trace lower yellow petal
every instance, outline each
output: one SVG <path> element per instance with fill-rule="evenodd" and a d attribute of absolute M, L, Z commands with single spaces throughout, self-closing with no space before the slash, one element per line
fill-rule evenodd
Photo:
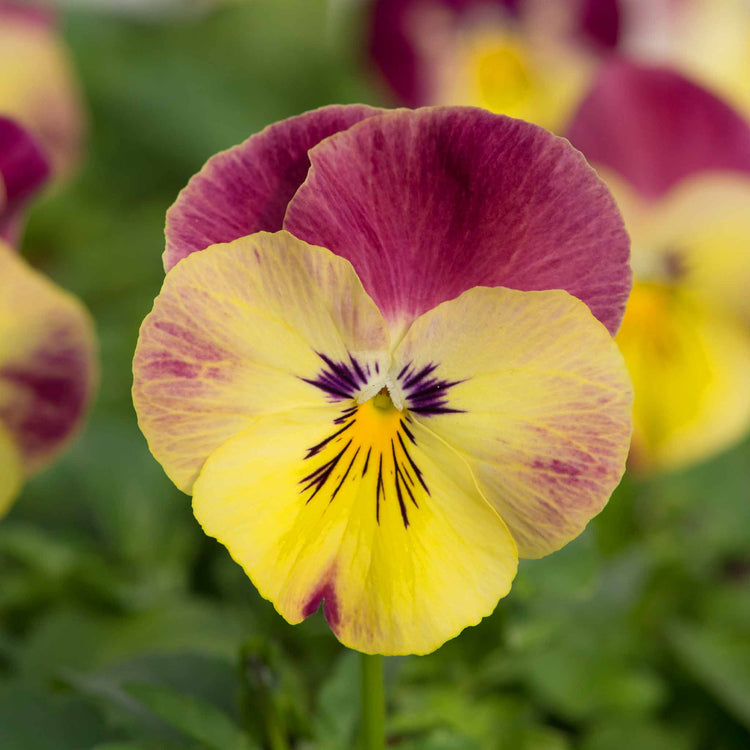
<path fill-rule="evenodd" d="M 22 483 L 22 471 L 20 461 L 13 442 L 8 434 L 0 427 L 0 519 L 6 514 L 19 491 Z"/>
<path fill-rule="evenodd" d="M 638 470 L 671 469 L 708 457 L 740 438 L 750 427 L 750 334 L 740 322 L 680 290 L 661 284 L 635 284 L 617 340 L 623 353 L 635 387 L 635 421 L 631 465 Z"/>
<path fill-rule="evenodd" d="M 313 613 L 324 599 L 324 612 L 333 631 L 346 646 L 370 653 L 428 653 L 493 611 L 499 599 L 507 593 L 516 571 L 517 557 L 514 543 L 505 525 L 481 495 L 466 464 L 442 440 L 393 406 L 385 392 L 360 405 L 353 401 L 340 406 L 258 418 L 251 428 L 216 451 L 208 460 L 194 488 L 194 510 L 205 531 L 225 544 L 259 589 L 292 624 Z"/>
<path fill-rule="evenodd" d="M 624 471 L 632 424 L 632 389 L 622 357 L 605 328 L 595 319 L 583 302 L 562 291 L 523 292 L 507 289 L 477 287 L 421 316 L 412 326 L 394 355 L 395 367 L 411 368 L 415 372 L 434 367 L 424 391 L 427 397 L 405 395 L 407 407 L 418 411 L 416 418 L 463 455 L 477 479 L 480 488 L 512 532 L 521 557 L 541 557 L 572 540 L 603 507 Z"/>

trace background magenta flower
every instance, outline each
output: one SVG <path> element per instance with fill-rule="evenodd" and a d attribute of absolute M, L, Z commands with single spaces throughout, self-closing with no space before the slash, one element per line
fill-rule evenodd
<path fill-rule="evenodd" d="M 96 347 L 92 321 L 80 302 L 32 269 L 6 241 L 17 239 L 23 218 L 21 212 L 32 195 L 42 187 L 51 173 L 50 166 L 35 139 L 15 122 L 0 117 L 0 233 L 5 241 L 0 241 L 0 469 L 0 515 L 5 513 L 24 480 L 48 464 L 59 454 L 81 427 L 97 380 Z"/>
<path fill-rule="evenodd" d="M 60 35 L 57 14 L 49 4 L 14 0 L 0 0 L 0 114 L 14 119 L 32 132 L 49 158 L 56 176 L 66 177 L 80 160 L 85 127 L 84 107 L 67 49 Z"/>
<path fill-rule="evenodd" d="M 728 170 L 750 174 L 750 142 L 747 124 L 742 116 L 716 95 L 666 67 L 651 67 L 625 60 L 615 60 L 603 67 L 571 122 L 566 136 L 594 165 L 611 170 L 627 181 L 645 198 L 659 198 L 687 176 L 703 171 Z"/>
<path fill-rule="evenodd" d="M 26 130 L 10 119 L 0 117 L 0 237 L 13 245 L 17 240 L 21 221 L 20 212 L 26 203 L 46 182 L 51 172 L 50 165 L 37 142 Z"/>
<path fill-rule="evenodd" d="M 419 43 L 420 16 L 436 10 L 446 11 L 452 15 L 454 24 L 459 27 L 472 13 L 489 10 L 505 14 L 511 23 L 521 15 L 529 4 L 528 0 L 374 0 L 371 13 L 370 52 L 373 60 L 400 101 L 411 107 L 434 103 L 434 94 L 430 89 L 429 64 Z M 585 0 L 579 3 L 563 0 L 554 4 L 575 15 L 571 30 L 572 41 L 601 50 L 611 49 L 618 43 L 621 11 L 617 0 Z M 429 28 L 423 31 L 429 35 Z"/>
<path fill-rule="evenodd" d="M 629 466 L 640 471 L 673 469 L 704 459 L 738 441 L 750 428 L 750 305 L 747 292 L 750 271 L 750 125 L 724 101 L 674 71 L 621 61 L 606 66 L 572 122 L 568 138 L 590 158 L 614 191 L 632 238 L 635 285 L 618 339 L 635 385 L 635 429 Z"/>

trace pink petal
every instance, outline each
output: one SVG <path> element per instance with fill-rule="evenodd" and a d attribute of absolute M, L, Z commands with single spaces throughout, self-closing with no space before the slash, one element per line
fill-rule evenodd
<path fill-rule="evenodd" d="M 281 229 L 286 206 L 307 175 L 309 164 L 307 153 L 309 149 L 325 138 L 381 111 L 364 105 L 335 106 L 321 108 L 274 124 L 240 144 L 212 157 L 181 193 L 167 214 L 166 231 L 167 244 L 163 259 L 166 272 L 187 255 L 217 243 L 226 242 L 260 231 L 277 231 Z"/>
<path fill-rule="evenodd" d="M 0 237 L 10 242 L 14 242 L 18 223 L 17 214 L 23 205 L 45 182 L 50 174 L 50 166 L 37 143 L 27 131 L 10 119 L 0 117 Z"/>
<path fill-rule="evenodd" d="M 31 24 L 35 24 L 45 28 L 49 28 L 53 27 L 57 19 L 57 14 L 54 8 L 37 4 L 32 4 L 27 1 L 17 0 L 0 0 L 0 16 L 10 19 L 16 20 Z"/>
<path fill-rule="evenodd" d="M 646 197 L 657 198 L 690 173 L 707 170 L 732 170 L 750 172 L 750 126 L 731 107 L 711 93 L 678 74 L 665 68 L 651 68 L 620 60 L 611 63 L 602 70 L 592 90 L 582 104 L 570 127 L 568 138 L 595 165 L 604 166 L 616 171 Z"/>
<path fill-rule="evenodd" d="M 612 334 L 618 329 L 630 288 L 629 243 L 618 211 L 610 194 L 580 154 L 565 141 L 536 126 L 474 108 L 439 107 L 413 111 L 400 110 L 372 118 L 326 140 L 310 152 L 311 170 L 287 209 L 285 228 L 308 243 L 321 245 L 350 260 L 366 288 L 391 324 L 405 324 L 420 314 L 474 286 L 504 286 L 522 290 L 565 289 L 585 302 Z"/>

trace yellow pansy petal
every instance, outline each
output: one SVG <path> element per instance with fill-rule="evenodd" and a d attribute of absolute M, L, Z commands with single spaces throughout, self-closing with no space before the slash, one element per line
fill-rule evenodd
<path fill-rule="evenodd" d="M 98 379 L 97 346 L 92 322 L 88 313 L 79 300 L 33 269 L 7 245 L 0 243 L 0 425 L 12 439 L 20 457 L 24 475 L 30 475 L 54 459 L 81 427 Z"/>
<path fill-rule="evenodd" d="M 671 193 L 662 204 L 654 208 L 652 242 L 671 252 L 677 260 L 678 283 L 717 306 L 738 313 L 750 324 L 750 296 L 747 291 L 750 284 L 750 178 L 742 175 L 714 174 L 687 180 Z"/>
<path fill-rule="evenodd" d="M 740 438 L 750 425 L 750 334 L 739 322 L 681 291 L 660 284 L 636 284 L 617 341 L 625 357 L 635 388 L 635 424 L 631 462 L 634 469 L 642 470 L 674 468 L 711 455 Z"/>
<path fill-rule="evenodd" d="M 539 557 L 557 549 L 580 533 L 590 518 L 601 510 L 624 471 L 631 429 L 632 390 L 625 366 L 613 340 L 581 301 L 562 291 L 522 292 L 501 288 L 475 288 L 421 316 L 412 326 L 394 356 L 395 366 L 416 373 L 429 371 L 430 382 L 422 383 L 421 395 L 410 396 L 408 377 L 403 386 L 405 402 L 419 421 L 461 453 L 470 466 L 480 488 L 510 529 L 522 557 Z"/>
<path fill-rule="evenodd" d="M 22 482 L 22 470 L 18 454 L 11 437 L 0 427 L 0 519 L 5 515 L 20 489 Z"/>
<path fill-rule="evenodd" d="M 207 457 L 230 438 L 248 428 L 257 414 L 319 406 L 336 383 L 311 383 L 326 362 L 376 366 L 387 354 L 388 340 L 383 318 L 365 291 L 349 262 L 322 248 L 312 247 L 283 231 L 275 234 L 259 233 L 189 255 L 169 272 L 154 308 L 143 324 L 135 356 L 133 397 L 140 425 L 156 458 L 176 485 L 188 493 Z"/>
<path fill-rule="evenodd" d="M 208 460 L 194 488 L 194 510 L 205 531 L 225 544 L 259 589 L 288 621 L 294 624 L 316 611 L 323 599 L 326 618 L 338 638 L 349 647 L 372 653 L 427 653 L 490 613 L 509 589 L 516 570 L 517 550 L 505 525 L 478 491 L 467 465 L 441 439 L 394 407 L 386 394 L 380 394 L 358 406 L 353 402 L 290 414 L 259 417 L 251 428 L 218 450 Z"/>

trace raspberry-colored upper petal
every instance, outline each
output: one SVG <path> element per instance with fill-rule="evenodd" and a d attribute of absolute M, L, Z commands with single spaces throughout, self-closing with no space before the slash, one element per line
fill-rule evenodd
<path fill-rule="evenodd" d="M 307 152 L 321 140 L 381 111 L 364 105 L 326 106 L 274 124 L 239 145 L 213 156 L 180 194 L 166 216 L 166 248 L 163 259 L 166 272 L 192 252 L 202 250 L 213 244 L 227 242 L 260 231 L 277 231 L 281 229 L 286 206 L 306 177 L 309 166 Z"/>
<path fill-rule="evenodd" d="M 363 122 L 324 141 L 310 152 L 311 172 L 288 206 L 284 228 L 309 243 L 321 245 L 350 260 L 367 290 L 392 325 L 406 324 L 422 313 L 474 286 L 503 286 L 523 290 L 564 289 L 584 301 L 612 334 L 618 329 L 630 288 L 629 241 L 613 198 L 583 158 L 569 143 L 534 125 L 474 108 L 438 107 L 413 111 L 400 109 Z"/>

